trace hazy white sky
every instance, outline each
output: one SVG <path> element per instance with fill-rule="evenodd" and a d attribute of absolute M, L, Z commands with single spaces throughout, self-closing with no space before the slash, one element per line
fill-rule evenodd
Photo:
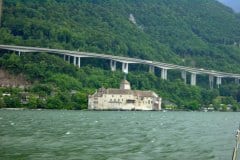
<path fill-rule="evenodd" d="M 228 6 L 232 8 L 233 8 L 233 10 L 237 11 L 235 12 L 240 12 L 240 0 L 217 0 Z"/>

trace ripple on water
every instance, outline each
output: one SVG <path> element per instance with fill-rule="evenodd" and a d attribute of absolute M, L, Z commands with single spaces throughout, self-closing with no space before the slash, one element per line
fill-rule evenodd
<path fill-rule="evenodd" d="M 5 111 L 1 110 L 0 115 L 0 138 L 0 159 L 14 159 L 18 158 L 23 159 L 80 159 L 117 160 L 125 159 L 148 160 L 157 160 L 162 159 L 166 160 L 191 159 L 208 160 L 223 159 L 230 159 L 235 138 L 235 130 L 240 120 L 240 113 L 226 113 L 168 112 L 164 113 L 160 112 L 90 112 L 68 111 L 30 111 L 26 110 L 22 111 Z"/>

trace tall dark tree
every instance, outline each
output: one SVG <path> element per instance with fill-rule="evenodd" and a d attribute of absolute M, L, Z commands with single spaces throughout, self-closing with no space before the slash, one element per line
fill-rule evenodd
<path fill-rule="evenodd" d="M 3 0 L 0 0 L 0 26 L 1 28 L 2 20 L 2 16 L 3 4 Z"/>

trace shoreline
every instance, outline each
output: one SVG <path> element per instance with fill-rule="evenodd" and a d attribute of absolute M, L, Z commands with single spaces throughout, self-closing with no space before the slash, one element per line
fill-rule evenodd
<path fill-rule="evenodd" d="M 58 109 L 38 109 L 22 108 L 0 108 L 0 110 L 18 111 L 27 110 L 43 111 L 47 110 L 52 111 L 50 110 L 63 111 L 61 110 L 66 111 L 64 110 L 71 111 L 83 111 L 100 112 L 164 112 L 162 113 L 169 112 L 225 112 L 223 113 L 228 112 L 232 113 L 237 112 L 235 113 L 240 112 L 240 111 L 212 111 L 196 110 L 197 111 L 193 110 L 116 110 L 112 109 L 108 110 L 93 110 L 89 109 L 77 110 Z"/>

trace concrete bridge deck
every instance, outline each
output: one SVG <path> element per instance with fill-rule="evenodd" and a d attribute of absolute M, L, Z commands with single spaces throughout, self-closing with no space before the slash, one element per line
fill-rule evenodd
<path fill-rule="evenodd" d="M 149 65 L 149 70 L 154 73 L 154 68 L 156 67 L 161 69 L 161 78 L 163 79 L 167 79 L 167 70 L 180 70 L 182 73 L 182 77 L 186 82 L 186 72 L 192 73 L 191 74 L 191 85 L 196 85 L 196 75 L 204 74 L 209 75 L 209 80 L 211 85 L 214 81 L 214 77 L 216 77 L 216 81 L 217 85 L 221 85 L 221 79 L 224 78 L 235 78 L 239 83 L 240 75 L 240 74 L 230 73 L 217 71 L 213 70 L 209 70 L 201 68 L 196 68 L 166 63 L 155 61 L 132 58 L 120 56 L 116 56 L 104 54 L 100 54 L 87 52 L 74 51 L 66 50 L 54 49 L 35 47 L 20 46 L 10 45 L 0 45 L 0 49 L 6 50 L 15 51 L 19 53 L 19 55 L 22 53 L 35 52 L 39 53 L 41 52 L 52 53 L 56 54 L 63 55 L 65 60 L 67 55 L 69 60 L 71 56 L 75 59 L 73 61 L 74 65 L 78 65 L 80 68 L 80 58 L 84 57 L 106 59 L 106 60 L 110 60 L 110 66 L 112 71 L 116 71 L 116 62 L 118 62 L 122 63 L 122 71 L 126 73 L 127 75 L 128 71 L 128 65 L 131 64 L 140 64 Z"/>

